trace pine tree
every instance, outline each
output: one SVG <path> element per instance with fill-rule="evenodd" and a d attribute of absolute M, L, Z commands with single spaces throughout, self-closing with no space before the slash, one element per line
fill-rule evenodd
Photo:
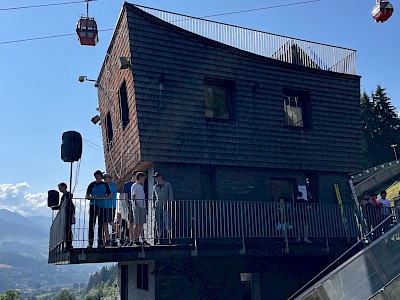
<path fill-rule="evenodd" d="M 369 96 L 364 92 L 361 96 L 360 104 L 362 109 L 360 109 L 362 124 L 362 136 L 363 168 L 367 168 L 373 165 L 371 154 L 373 150 L 371 146 L 373 145 L 373 104 Z"/>
<path fill-rule="evenodd" d="M 6 293 L 0 295 L 0 300 L 20 300 L 20 292 L 15 290 L 8 290 L 4 292 Z"/>
<path fill-rule="evenodd" d="M 363 130 L 363 159 L 364 168 L 371 167 L 394 159 L 393 151 L 390 145 L 400 143 L 400 120 L 395 110 L 395 109 L 385 91 L 379 84 L 369 98 L 365 91 L 361 97 L 361 114 Z"/>
<path fill-rule="evenodd" d="M 70 290 L 66 289 L 62 289 L 59 294 L 55 297 L 55 300 L 75 300 L 75 296 Z"/>

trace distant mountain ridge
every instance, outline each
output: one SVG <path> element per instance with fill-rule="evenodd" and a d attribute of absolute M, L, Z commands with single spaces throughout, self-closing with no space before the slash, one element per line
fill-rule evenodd
<path fill-rule="evenodd" d="M 42 286 L 65 285 L 76 283 L 86 282 L 90 274 L 94 272 L 100 268 L 98 264 L 92 264 L 64 266 L 56 266 L 47 264 L 50 225 L 51 227 L 52 217 L 38 216 L 34 216 L 26 217 L 17 212 L 13 212 L 6 209 L 0 209 L 0 218 L 1 222 L 0 231 L 0 294 L 9 289 L 33 289 L 38 282 Z"/>
<path fill-rule="evenodd" d="M 51 223 L 51 217 L 25 217 L 17 212 L 12 212 L 6 209 L 0 209 L 0 219 L 3 225 L 0 228 L 0 251 L 11 251 L 35 256 L 40 255 L 44 258 L 47 254 L 49 234 L 50 225 L 46 229 L 46 224 L 52 224 Z M 42 220 L 40 224 L 38 220 Z"/>

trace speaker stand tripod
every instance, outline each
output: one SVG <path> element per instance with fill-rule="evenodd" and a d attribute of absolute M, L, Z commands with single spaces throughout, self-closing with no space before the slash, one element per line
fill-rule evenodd
<path fill-rule="evenodd" d="M 71 201 L 73 196 L 72 193 L 72 178 L 73 166 L 73 162 L 70 162 L 70 186 L 69 184 L 70 188 L 70 193 Z"/>

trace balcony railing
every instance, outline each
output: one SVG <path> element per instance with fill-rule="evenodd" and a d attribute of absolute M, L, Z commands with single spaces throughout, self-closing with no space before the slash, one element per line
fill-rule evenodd
<path fill-rule="evenodd" d="M 191 32 L 207 38 L 248 52 L 286 62 L 311 68 L 347 74 L 355 74 L 355 69 L 356 51 L 349 49 L 293 38 L 260 31 L 227 24 L 180 14 L 156 9 L 143 6 L 135 5 L 140 9 L 164 21 Z"/>
<path fill-rule="evenodd" d="M 298 239 L 324 242 L 327 239 L 337 239 L 350 241 L 359 239 L 363 236 L 361 223 L 365 223 L 364 229 L 378 224 L 382 217 L 379 210 L 370 210 L 365 215 L 365 219 L 360 219 L 360 213 L 355 206 L 343 206 L 327 204 L 300 204 L 288 203 L 284 204 L 268 202 L 242 201 L 230 201 L 181 200 L 166 202 L 162 209 L 170 220 L 170 232 L 173 244 L 185 244 L 191 239 L 195 244 L 204 239 L 211 243 L 217 243 L 224 239 L 235 238 L 243 239 L 248 238 L 274 238 L 279 242 L 294 242 Z M 89 201 L 84 199 L 73 199 L 75 206 L 75 222 L 72 226 L 72 244 L 74 248 L 86 248 L 88 244 L 89 218 Z M 50 232 L 49 251 L 63 251 L 66 244 L 66 235 L 67 214 L 65 206 L 61 206 L 53 221 Z M 166 230 L 160 232 L 158 237 L 155 228 L 155 212 L 152 201 L 148 201 L 148 213 L 143 235 L 147 242 L 153 244 L 159 239 L 168 239 Z M 118 201 L 118 210 L 124 219 L 128 220 L 127 209 L 124 201 Z M 114 234 L 110 240 L 116 240 L 112 246 L 121 246 L 124 241 L 116 239 L 121 237 Z M 99 224 L 96 223 L 94 242 L 100 239 L 96 235 Z M 393 222 L 389 222 L 382 230 L 388 230 Z M 112 229 L 108 225 L 110 234 Z M 98 246 L 95 242 L 94 247 Z"/>

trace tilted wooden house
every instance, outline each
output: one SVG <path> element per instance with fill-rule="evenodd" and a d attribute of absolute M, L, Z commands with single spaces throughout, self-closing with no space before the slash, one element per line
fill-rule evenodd
<path fill-rule="evenodd" d="M 94 254 L 88 251 L 83 259 L 71 252 L 70 263 L 105 261 L 118 261 L 120 266 L 122 299 L 173 299 L 224 299 L 240 299 L 249 294 L 254 299 L 285 299 L 357 238 L 358 232 L 353 219 L 352 200 L 348 183 L 349 175 L 361 170 L 361 148 L 359 110 L 360 77 L 355 74 L 355 51 L 348 49 L 310 42 L 125 3 L 99 75 L 99 104 L 107 170 L 121 189 L 135 169 L 148 174 L 148 198 L 151 194 L 154 171 L 162 172 L 173 187 L 174 197 L 175 238 L 176 246 L 154 247 L 139 250 L 111 249 Z M 296 201 L 299 190 L 308 201 L 306 220 L 291 220 L 283 230 L 278 198 L 283 197 L 289 205 Z M 307 223 L 312 244 L 297 243 L 293 240 L 302 235 L 301 222 Z M 179 238 L 188 238 L 188 243 L 180 245 Z M 287 286 L 285 290 L 273 289 L 280 284 Z"/>
<path fill-rule="evenodd" d="M 270 201 L 281 192 L 279 186 L 296 190 L 296 185 L 305 185 L 307 177 L 315 192 L 315 198 L 324 203 L 338 203 L 332 187 L 334 183 L 339 184 L 342 192 L 348 194 L 348 174 L 360 171 L 359 76 L 353 75 L 355 51 L 303 41 L 175 14 L 166 15 L 167 22 L 126 2 L 98 79 L 100 84 L 99 97 L 107 168 L 122 185 L 134 169 L 162 171 L 173 184 L 177 199 L 247 200 Z M 180 28 L 186 21 L 210 38 Z M 121 57 L 129 59 L 129 69 L 120 70 L 119 63 Z M 328 61 L 334 57 L 336 61 Z"/>

